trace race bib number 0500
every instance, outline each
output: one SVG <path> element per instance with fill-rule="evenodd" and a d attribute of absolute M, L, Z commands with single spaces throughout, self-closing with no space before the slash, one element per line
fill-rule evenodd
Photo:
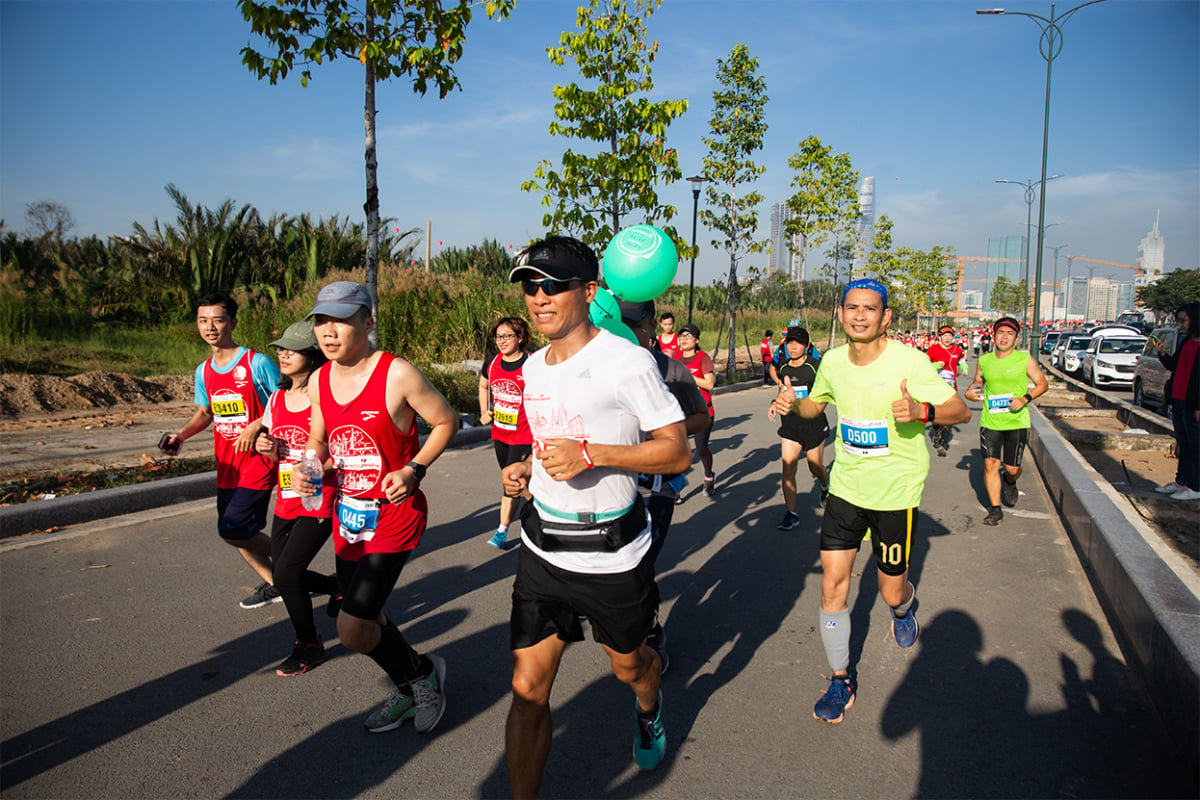
<path fill-rule="evenodd" d="M 843 417 L 840 421 L 840 430 L 844 450 L 848 453 L 863 457 L 875 457 L 889 455 L 889 434 L 886 420 L 856 420 Z"/>

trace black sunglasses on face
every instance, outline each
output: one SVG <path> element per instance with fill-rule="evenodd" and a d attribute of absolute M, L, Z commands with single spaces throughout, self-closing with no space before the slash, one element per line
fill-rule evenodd
<path fill-rule="evenodd" d="M 549 278 L 539 280 L 524 279 L 523 283 L 524 292 L 528 296 L 535 296 L 539 288 L 547 296 L 553 296 L 573 288 L 575 284 L 579 282 L 577 278 L 564 281 L 560 281 Z"/>

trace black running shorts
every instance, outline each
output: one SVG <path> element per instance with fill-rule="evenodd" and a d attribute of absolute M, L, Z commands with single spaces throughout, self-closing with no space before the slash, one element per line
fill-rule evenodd
<path fill-rule="evenodd" d="M 510 644 L 513 651 L 530 647 L 553 634 L 567 642 L 583 641 L 584 637 L 580 615 L 586 616 L 591 625 L 594 640 L 620 653 L 632 653 L 641 646 L 655 621 L 659 602 L 659 592 L 654 577 L 653 559 L 645 557 L 635 569 L 616 574 L 585 574 L 558 569 L 524 547 L 519 551 L 512 597 Z"/>
<path fill-rule="evenodd" d="M 1028 439 L 1029 429 L 1025 428 L 1009 430 L 995 430 L 980 427 L 980 443 L 982 452 L 985 459 L 999 459 L 1007 466 L 1016 468 L 1020 466 L 1023 455 Z"/>
<path fill-rule="evenodd" d="M 498 463 L 501 469 L 515 463 L 521 462 L 530 456 L 532 452 L 532 444 L 509 444 L 498 440 L 494 440 L 494 447 Z"/>
<path fill-rule="evenodd" d="M 882 511 L 860 508 L 830 493 L 827 499 L 820 536 L 820 550 L 827 551 L 858 550 L 865 535 L 870 530 L 872 548 L 879 571 L 889 576 L 898 576 L 907 572 L 912 540 L 918 520 L 918 508 Z"/>

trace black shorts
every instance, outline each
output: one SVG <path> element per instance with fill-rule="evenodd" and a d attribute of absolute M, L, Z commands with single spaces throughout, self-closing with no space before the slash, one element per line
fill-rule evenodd
<path fill-rule="evenodd" d="M 520 548 L 512 596 L 513 605 L 510 620 L 510 645 L 513 650 L 526 649 L 554 634 L 566 642 L 582 641 L 584 637 L 580 615 L 586 615 L 591 625 L 594 640 L 620 653 L 632 653 L 642 645 L 655 622 L 659 601 L 659 592 L 654 576 L 653 560 L 646 556 L 635 569 L 620 573 L 591 575 L 562 570 L 550 564 L 527 548 Z"/>
<path fill-rule="evenodd" d="M 269 506 L 273 490 L 267 489 L 260 490 L 243 487 L 228 489 L 217 488 L 218 531 L 221 538 L 232 541 L 245 541 L 264 531 L 266 527 Z"/>
<path fill-rule="evenodd" d="M 509 444 L 498 440 L 494 440 L 495 452 L 499 466 L 502 469 L 512 464 L 520 462 L 524 460 L 530 456 L 532 452 L 532 444 Z"/>
<path fill-rule="evenodd" d="M 814 419 L 805 419 L 792 414 L 788 414 L 781 417 L 780 426 L 777 433 L 782 438 L 788 439 L 799 443 L 804 450 L 811 450 L 823 444 L 828 437 L 829 426 L 823 413 L 821 417 Z"/>
<path fill-rule="evenodd" d="M 1023 455 L 1028 439 L 1028 428 L 1008 430 L 995 430 L 980 427 L 980 445 L 985 459 L 1000 459 L 1006 466 L 1020 467 Z"/>
<path fill-rule="evenodd" d="M 875 556 L 877 568 L 886 575 L 899 576 L 907 572 L 912 540 L 919 517 L 917 508 L 883 511 L 860 508 L 830 493 L 827 499 L 820 536 L 820 551 L 858 550 L 866 533 L 870 529 L 872 550 Z"/>

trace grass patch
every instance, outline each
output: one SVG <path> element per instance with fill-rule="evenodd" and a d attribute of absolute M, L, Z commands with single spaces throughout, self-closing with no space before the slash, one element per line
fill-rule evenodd
<path fill-rule="evenodd" d="M 133 467 L 115 467 L 99 472 L 62 472 L 9 479 L 0 485 L 0 505 L 14 504 L 37 500 L 47 493 L 62 497 L 169 478 L 212 471 L 216 469 L 214 457 L 191 459 L 174 459 Z"/>

